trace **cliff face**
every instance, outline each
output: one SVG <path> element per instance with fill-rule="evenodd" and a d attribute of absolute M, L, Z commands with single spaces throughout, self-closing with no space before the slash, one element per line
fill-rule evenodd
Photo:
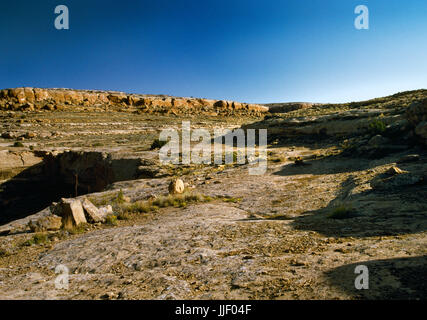
<path fill-rule="evenodd" d="M 122 92 L 100 91 L 81 90 L 61 89 L 51 89 L 29 88 L 22 88 L 6 89 L 0 90 L 0 110 L 23 110 L 31 111 L 43 109 L 44 110 L 76 110 L 84 108 L 96 110 L 110 110 L 149 113 L 182 114 L 202 113 L 212 115 L 230 115 L 237 114 L 257 116 L 268 111 L 268 108 L 259 105 L 220 100 L 214 100 L 195 98 L 182 98 L 159 95 L 158 96 L 152 95 L 128 94 Z"/>

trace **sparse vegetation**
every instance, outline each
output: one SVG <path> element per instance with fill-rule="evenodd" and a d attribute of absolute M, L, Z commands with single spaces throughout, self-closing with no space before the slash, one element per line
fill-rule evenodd
<path fill-rule="evenodd" d="M 14 147 L 24 147 L 23 143 L 22 143 L 18 141 L 17 141 L 11 146 Z"/>
<path fill-rule="evenodd" d="M 33 237 L 27 240 L 22 244 L 25 246 L 38 245 L 47 243 L 49 242 L 49 238 L 47 234 L 48 233 L 37 233 L 33 235 Z"/>
<path fill-rule="evenodd" d="M 212 197 L 208 197 L 201 195 L 186 192 L 182 194 L 163 196 L 151 200 L 139 201 L 129 204 L 122 204 L 121 208 L 121 212 L 126 213 L 146 213 L 156 211 L 160 208 L 173 207 L 186 207 L 188 204 L 200 202 L 208 202 L 212 200 Z"/>
<path fill-rule="evenodd" d="M 0 258 L 3 257 L 5 257 L 9 255 L 9 253 L 6 249 L 2 248 L 0 248 Z"/>
<path fill-rule="evenodd" d="M 222 201 L 229 203 L 237 203 L 243 200 L 241 199 L 243 198 L 239 198 L 231 197 L 229 198 L 222 198 Z"/>
<path fill-rule="evenodd" d="M 345 204 L 337 207 L 336 207 L 329 213 L 328 218 L 333 219 L 345 219 L 352 218 L 354 215 L 354 210 L 351 204 Z"/>
<path fill-rule="evenodd" d="M 120 204 L 125 202 L 124 194 L 122 190 L 123 189 L 120 189 L 114 202 Z"/>
<path fill-rule="evenodd" d="M 88 229 L 90 226 L 90 224 L 86 223 L 82 223 L 77 226 L 75 226 L 70 230 L 68 230 L 70 234 L 81 234 L 88 230 Z"/>
<path fill-rule="evenodd" d="M 107 225 L 116 226 L 118 222 L 117 221 L 117 216 L 115 215 L 110 215 L 106 217 L 105 222 Z"/>
<path fill-rule="evenodd" d="M 386 129 L 386 125 L 383 121 L 376 119 L 370 123 L 369 126 L 369 130 L 372 135 L 382 134 Z"/>

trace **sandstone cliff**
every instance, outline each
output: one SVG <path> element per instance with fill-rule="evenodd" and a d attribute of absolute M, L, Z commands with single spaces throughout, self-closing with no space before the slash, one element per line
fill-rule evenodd
<path fill-rule="evenodd" d="M 240 114 L 243 115 L 260 115 L 267 112 L 268 108 L 254 104 L 250 104 L 221 100 L 213 100 L 197 98 L 188 98 L 174 97 L 162 95 L 152 95 L 130 94 L 120 92 L 85 90 L 59 89 L 50 89 L 30 88 L 26 87 L 24 88 L 17 88 L 0 90 L 0 110 L 23 110 L 31 111 L 43 109 L 44 110 L 73 110 L 85 108 L 98 111 L 107 110 L 112 110 L 130 112 L 174 114 L 189 114 L 226 115 Z"/>

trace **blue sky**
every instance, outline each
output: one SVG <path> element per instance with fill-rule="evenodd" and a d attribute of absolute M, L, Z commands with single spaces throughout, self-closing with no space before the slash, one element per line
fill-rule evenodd
<path fill-rule="evenodd" d="M 165 94 L 263 103 L 290 101 L 335 102 L 356 101 L 414 89 L 427 88 L 427 0 L 356 0 L 310 0 L 268 1 L 236 0 L 170 1 L 162 0 L 140 1 L 134 0 L 108 1 L 47 0 L 33 1 L 14 0 L 0 3 L 0 89 L 24 86 L 114 90 L 137 93 Z M 54 26 L 54 8 L 61 4 L 68 5 L 70 16 L 70 30 L 56 30 Z M 361 4 L 368 6 L 370 13 L 370 30 L 356 30 L 354 26 L 354 8 Z"/>

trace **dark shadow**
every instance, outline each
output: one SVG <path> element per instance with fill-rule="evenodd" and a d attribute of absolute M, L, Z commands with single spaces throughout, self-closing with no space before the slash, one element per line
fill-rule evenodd
<path fill-rule="evenodd" d="M 75 192 L 75 186 L 71 184 L 66 184 L 55 168 L 43 162 L 26 169 L 11 179 L 0 185 L 0 225 L 19 219 L 38 212 L 50 205 L 53 201 L 57 201 L 62 197 L 73 197 Z M 79 193 L 84 191 L 78 188 Z"/>
<path fill-rule="evenodd" d="M 340 155 L 330 156 L 322 158 L 309 160 L 305 160 L 303 165 L 296 165 L 293 163 L 287 164 L 282 167 L 280 171 L 274 173 L 274 175 L 289 176 L 307 174 L 323 175 L 353 172 L 362 171 L 373 167 L 372 160 L 360 158 L 355 161 L 351 158 Z M 376 161 L 375 166 L 391 163 L 389 159 L 385 158 Z"/>
<path fill-rule="evenodd" d="M 330 283 L 335 287 L 339 288 L 348 294 L 357 299 L 412 300 L 418 299 L 425 300 L 427 297 L 427 256 L 416 256 L 418 257 L 401 258 L 381 260 L 362 261 L 355 263 L 341 266 L 330 271 L 325 274 Z M 355 278 L 360 275 L 355 273 L 355 268 L 359 265 L 364 265 L 368 268 L 369 282 L 369 289 L 364 289 L 358 290 L 355 286 Z"/>
<path fill-rule="evenodd" d="M 44 157 L 42 162 L 26 169 L 7 181 L 0 185 L 0 225 L 37 213 L 62 198 L 69 198 L 103 190 L 108 185 L 114 182 L 134 179 L 138 177 L 137 169 L 141 159 L 113 159 L 105 158 L 100 152 L 65 152 L 55 157 L 50 155 Z"/>
<path fill-rule="evenodd" d="M 310 211 L 294 219 L 292 225 L 295 229 L 315 231 L 329 237 L 353 237 L 388 236 L 417 233 L 427 230 L 427 210 L 418 212 L 412 209 L 412 204 L 416 203 L 423 204 L 427 198 L 427 182 L 422 180 L 418 183 L 402 187 L 383 190 L 369 190 L 352 195 L 349 194 L 355 185 L 351 177 L 342 184 L 338 195 L 325 207 L 318 210 Z M 373 181 L 379 178 L 375 177 Z"/>

